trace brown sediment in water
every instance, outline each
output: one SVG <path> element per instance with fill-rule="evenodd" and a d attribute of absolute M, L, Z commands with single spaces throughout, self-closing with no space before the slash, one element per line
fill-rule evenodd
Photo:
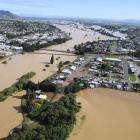
<path fill-rule="evenodd" d="M 78 94 L 77 99 L 77 101 L 82 103 L 82 108 L 80 113 L 78 113 L 77 118 L 77 123 L 71 135 L 70 136 L 69 140 L 139 140 L 140 138 L 140 95 L 138 94 L 119 91 L 108 89 L 97 89 L 93 90 L 89 89 L 88 90 L 82 91 Z"/>
<path fill-rule="evenodd" d="M 15 94 L 14 95 L 7 98 L 8 99 L 3 102 L 0 102 L 0 138 L 6 137 L 11 130 L 19 125 L 20 125 L 23 120 L 23 117 L 21 111 L 21 99 L 24 94 L 24 92 L 19 92 L 21 93 Z"/>
<path fill-rule="evenodd" d="M 37 54 L 30 53 L 26 53 L 23 55 L 20 54 L 18 55 L 11 56 L 12 59 L 9 62 L 8 58 L 6 59 L 5 59 L 8 63 L 4 65 L 0 63 L 0 91 L 10 86 L 14 83 L 15 83 L 17 79 L 26 73 L 31 72 L 31 71 L 36 72 L 36 76 L 32 79 L 36 83 L 41 81 L 53 74 L 58 70 L 58 63 L 61 61 L 74 61 L 76 58 L 76 56 L 70 56 L 66 54 L 64 55 L 59 55 L 62 53 L 47 51 L 40 50 L 35 52 Z M 17 112 L 14 107 L 16 106 L 20 106 L 21 99 L 16 98 L 12 97 L 8 97 L 8 99 L 0 104 L 0 112 L 4 112 L 0 117 L 0 128 L 0 137 L 5 136 L 9 133 L 10 130 L 18 125 L 19 125 L 23 118 L 21 117 L 22 113 Z M 83 43 L 89 41 L 97 40 L 98 37 L 105 40 L 109 39 L 113 39 L 113 38 L 101 35 L 90 30 L 83 31 L 67 25 L 64 26 L 58 25 L 61 30 L 68 32 L 72 33 L 71 34 L 72 40 L 68 41 L 65 43 L 58 45 L 51 46 L 50 49 L 59 50 L 66 50 L 68 49 L 73 50 L 74 45 L 77 44 Z M 50 59 L 53 53 L 58 55 L 54 55 L 55 59 L 60 56 L 60 59 L 57 61 L 56 59 L 54 64 L 49 67 L 45 67 L 46 64 L 50 62 Z M 45 54 L 39 54 L 41 53 L 47 53 Z M 42 70 L 46 68 L 46 71 Z M 20 96 L 20 94 L 17 95 Z"/>
<path fill-rule="evenodd" d="M 60 61 L 74 61 L 76 58 L 76 56 L 69 56 L 68 54 L 62 55 L 58 55 L 63 53 L 58 52 L 54 52 L 41 50 L 34 52 L 37 54 L 30 53 L 26 53 L 23 55 L 17 55 L 10 57 L 13 59 L 11 60 L 5 59 L 8 63 L 5 65 L 4 65 L 0 63 L 0 79 L 1 77 L 0 84 L 0 91 L 8 87 L 16 81 L 19 77 L 28 72 L 32 71 L 36 72 L 36 76 L 32 79 L 36 82 L 41 81 L 57 71 L 58 70 L 57 66 Z M 74 45 L 89 41 L 97 40 L 98 36 L 101 39 L 107 40 L 108 39 L 113 39 L 113 38 L 106 36 L 100 34 L 93 31 L 86 29 L 88 30 L 83 31 L 79 29 L 77 29 L 68 25 L 57 25 L 59 28 L 66 32 L 70 32 L 71 34 L 72 40 L 68 41 L 67 42 L 62 44 L 56 45 L 49 47 L 50 49 L 59 50 L 66 50 L 68 49 L 73 50 Z M 55 63 L 52 67 L 46 68 L 45 68 L 45 64 L 49 63 L 52 54 L 56 54 L 55 57 L 56 58 L 60 56 L 61 57 L 59 61 L 55 61 Z M 47 71 L 43 71 L 44 67 L 46 70 Z M 47 53 L 45 54 L 38 54 L 40 53 Z M 87 35 L 85 39 L 85 37 L 86 33 Z"/>

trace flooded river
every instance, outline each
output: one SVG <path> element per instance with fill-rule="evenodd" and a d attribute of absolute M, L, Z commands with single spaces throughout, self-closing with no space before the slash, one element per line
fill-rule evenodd
<path fill-rule="evenodd" d="M 10 57 L 13 59 L 11 60 L 5 60 L 9 63 L 5 64 L 6 65 L 0 63 L 0 90 L 2 90 L 5 88 L 6 88 L 15 82 L 19 77 L 28 72 L 32 71 L 36 72 L 36 75 L 34 79 L 32 79 L 36 82 L 40 81 L 44 79 L 52 74 L 56 71 L 58 70 L 57 67 L 58 63 L 61 61 L 71 61 L 75 60 L 76 56 L 61 55 L 58 54 L 61 54 L 57 52 L 56 58 L 60 56 L 60 60 L 59 61 L 55 61 L 55 64 L 49 68 L 46 68 L 46 72 L 43 71 L 44 67 L 45 69 L 45 64 L 46 64 L 51 61 L 50 60 L 52 53 L 53 52 L 45 51 L 39 50 L 41 51 L 36 51 L 36 53 L 47 53 L 45 54 L 35 54 L 27 53 L 23 55 L 17 55 Z M 59 50 L 65 50 L 70 49 L 72 50 L 75 44 L 78 44 L 83 43 L 89 41 L 97 40 L 98 37 L 100 37 L 100 39 L 105 39 L 103 40 L 110 39 L 114 39 L 92 31 L 88 29 L 86 30 L 77 29 L 76 27 L 72 27 L 69 25 L 55 25 L 58 27 L 62 30 L 68 33 L 71 33 L 72 40 L 69 41 L 63 44 L 57 45 L 55 45 L 51 47 L 49 47 L 50 49 Z M 56 54 L 54 51 L 53 53 L 55 53 Z"/>
<path fill-rule="evenodd" d="M 6 58 L 7 64 L 1 64 L 0 62 L 0 91 L 8 87 L 14 83 L 20 77 L 24 74 L 31 71 L 36 72 L 36 76 L 32 79 L 34 82 L 38 82 L 43 80 L 58 70 L 57 66 L 60 61 L 74 61 L 76 58 L 76 56 L 70 56 L 66 54 L 61 55 L 60 53 L 53 52 L 55 59 L 55 64 L 47 68 L 45 65 L 50 62 L 50 59 L 52 55 L 52 51 L 44 51 L 40 50 L 35 52 L 37 54 L 30 53 L 26 53 L 23 55 L 19 54 L 19 55 L 12 56 L 11 59 L 7 58 L 7 60 Z M 8 98 L 7 100 L 1 103 L 0 104 L 0 111 L 3 115 L 0 115 L 0 138 L 8 135 L 9 131 L 20 124 L 23 120 L 22 115 L 20 111 L 21 98 L 23 94 L 21 93 L 22 94 L 18 94 L 18 97 L 13 96 Z M 114 39 L 109 37 L 101 35 L 90 30 L 84 30 L 78 29 L 75 27 L 71 27 L 68 25 L 55 25 L 64 31 L 70 33 L 71 33 L 72 40 L 60 45 L 55 45 L 51 47 L 50 48 L 50 49 L 59 50 L 66 50 L 68 49 L 73 50 L 74 45 L 77 44 L 83 43 L 87 41 L 90 41 L 97 40 L 98 37 L 105 40 L 108 39 Z M 60 57 L 60 58 L 57 62 L 56 58 L 57 58 Z M 45 54 L 39 54 L 41 53 L 47 53 Z M 43 69 L 47 69 L 44 72 Z"/>
<path fill-rule="evenodd" d="M 77 116 L 77 123 L 69 139 L 70 140 L 123 140 L 140 140 L 140 95 L 138 94 L 107 89 L 87 89 L 89 90 L 82 91 L 79 93 L 77 97 L 77 101 L 82 103 L 82 107 L 81 111 Z"/>

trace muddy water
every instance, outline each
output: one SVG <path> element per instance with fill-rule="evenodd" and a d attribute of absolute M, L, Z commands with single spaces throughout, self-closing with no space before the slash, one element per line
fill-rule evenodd
<path fill-rule="evenodd" d="M 2 90 L 7 87 L 14 83 L 19 77 L 28 72 L 32 71 L 36 72 L 36 77 L 35 75 L 34 81 L 36 82 L 40 81 L 44 79 L 51 74 L 53 74 L 56 70 L 57 72 L 57 65 L 61 60 L 65 61 L 70 60 L 68 61 L 72 61 L 77 57 L 73 56 L 68 56 L 67 54 L 62 56 L 63 55 L 60 55 L 61 59 L 59 61 L 55 61 L 55 64 L 49 68 L 46 68 L 46 72 L 43 71 L 44 67 L 45 69 L 44 65 L 49 62 L 50 62 L 51 54 L 53 52 L 43 51 L 38 51 L 35 53 L 51 53 L 49 54 L 32 54 L 16 55 L 12 57 L 12 60 L 7 60 L 8 63 L 6 64 L 5 65 L 0 63 L 0 90 Z M 112 38 L 105 36 L 99 34 L 87 29 L 87 30 L 82 31 L 84 30 L 76 29 L 75 27 L 71 27 L 68 25 L 57 25 L 59 28 L 66 32 L 71 33 L 72 40 L 60 45 L 55 45 L 51 47 L 50 48 L 50 49 L 63 50 L 71 49 L 72 50 L 74 45 L 77 44 L 84 42 L 89 41 L 97 40 L 98 37 L 100 37 L 100 39 L 112 39 Z M 60 53 L 57 53 L 56 57 L 60 56 L 58 54 Z"/>
<path fill-rule="evenodd" d="M 66 56 L 64 55 L 59 57 L 61 57 L 58 62 L 55 60 L 55 64 L 49 67 L 50 68 L 45 67 L 45 64 L 49 63 L 52 55 L 50 54 L 41 54 L 43 55 L 37 54 L 25 54 L 23 55 L 16 55 L 12 57 L 12 60 L 7 60 L 8 64 L 4 65 L 0 64 L 0 90 L 1 90 L 9 86 L 17 80 L 15 79 L 17 79 L 24 74 L 31 71 L 36 72 L 36 76 L 32 80 L 36 82 L 41 81 L 49 76 L 58 70 L 57 66 L 60 60 L 61 62 L 62 60 L 67 61 L 67 60 L 72 61 L 77 57 L 73 56 Z M 57 55 L 56 54 L 55 59 L 58 57 L 58 55 Z M 44 67 L 46 70 L 47 71 L 43 71 Z"/>
<path fill-rule="evenodd" d="M 81 27 L 79 28 L 74 27 L 76 26 L 64 25 L 66 26 L 62 25 L 55 24 L 55 26 L 56 26 L 62 30 L 68 33 L 71 33 L 72 40 L 67 42 L 67 43 L 60 46 L 61 47 L 57 47 L 55 46 L 50 48 L 59 49 L 65 50 L 70 49 L 72 50 L 74 45 L 77 44 L 84 43 L 88 41 L 97 41 L 99 37 L 100 41 L 101 40 L 116 39 L 115 38 L 109 37 L 93 31 L 89 29 L 88 29 L 81 25 Z"/>
<path fill-rule="evenodd" d="M 54 55 L 55 59 L 55 61 L 54 65 L 53 65 L 48 68 L 45 67 L 45 63 L 46 64 L 50 62 L 50 59 L 52 55 L 50 51 L 36 51 L 37 54 L 25 53 L 27 54 L 21 55 L 17 55 L 10 57 L 12 58 L 11 60 L 7 59 L 6 60 L 8 63 L 4 65 L 0 63 L 0 91 L 8 87 L 14 83 L 20 77 L 24 74 L 31 71 L 36 72 L 36 76 L 33 79 L 33 81 L 37 82 L 41 81 L 49 76 L 58 70 L 57 66 L 60 61 L 72 61 L 76 59 L 76 56 L 68 56 L 68 54 L 62 55 L 59 54 L 61 53 L 52 52 L 58 55 Z M 0 111 L 2 115 L 0 113 L 0 138 L 8 135 L 9 131 L 21 123 L 23 119 L 21 113 L 16 110 L 20 108 L 21 99 L 16 97 L 10 97 L 4 102 L 0 103 Z M 92 32 L 89 30 L 83 31 L 74 27 L 70 27 L 66 25 L 64 26 L 58 25 L 61 29 L 67 32 L 71 33 L 72 40 L 60 45 L 56 45 L 49 48 L 53 49 L 64 50 L 70 49 L 72 50 L 74 45 L 77 44 L 88 41 L 98 40 L 96 39 L 99 37 L 102 39 L 110 39 L 110 37 L 103 36 L 97 33 Z M 60 55 L 60 58 L 57 62 L 56 58 L 59 57 Z M 22 97 L 22 94 L 18 94 L 18 96 Z M 44 67 L 47 71 L 43 71 Z M 38 54 L 40 53 L 47 53 L 45 54 Z"/>
<path fill-rule="evenodd" d="M 21 123 L 23 119 L 21 111 L 21 106 L 20 108 L 21 102 L 21 98 L 24 94 L 24 92 L 20 92 L 20 94 L 19 92 L 17 96 L 15 93 L 15 95 L 8 97 L 8 99 L 3 102 L 0 102 L 0 138 L 6 137 L 11 130 L 11 129 L 17 127 L 20 123 L 21 125 Z"/>
<path fill-rule="evenodd" d="M 97 89 L 93 90 L 87 90 L 80 92 L 77 98 L 78 101 L 82 103 L 82 109 L 80 113 L 79 113 L 77 117 L 78 121 L 69 139 L 70 140 L 87 140 L 85 139 L 92 140 L 139 140 L 140 138 L 140 96 L 139 94 L 122 92 L 108 89 Z"/>

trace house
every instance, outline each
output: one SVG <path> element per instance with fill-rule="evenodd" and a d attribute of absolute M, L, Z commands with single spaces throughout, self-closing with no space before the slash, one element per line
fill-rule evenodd
<path fill-rule="evenodd" d="M 69 69 L 65 69 L 61 71 L 63 72 L 61 73 L 67 74 L 71 74 L 72 73 Z"/>
<path fill-rule="evenodd" d="M 77 67 L 73 65 L 69 68 L 74 71 L 75 71 Z"/>
<path fill-rule="evenodd" d="M 97 56 L 96 61 L 101 62 L 103 61 L 103 58 L 99 57 L 98 58 Z"/>
<path fill-rule="evenodd" d="M 36 90 L 35 93 L 37 94 L 41 94 L 41 90 Z"/>
<path fill-rule="evenodd" d="M 136 66 L 134 63 L 129 63 L 129 67 L 132 73 L 135 73 L 137 71 Z"/>
<path fill-rule="evenodd" d="M 80 58 L 80 61 L 84 61 L 85 59 L 84 58 Z"/>
<path fill-rule="evenodd" d="M 74 64 L 78 65 L 76 66 L 81 66 L 82 63 L 80 62 L 74 62 Z"/>
<path fill-rule="evenodd" d="M 104 60 L 109 61 L 121 62 L 122 60 L 121 59 L 113 58 L 104 58 Z"/>
<path fill-rule="evenodd" d="M 63 84 L 65 82 L 62 80 L 55 80 L 51 82 L 54 84 Z"/>
<path fill-rule="evenodd" d="M 17 52 L 22 52 L 23 51 L 23 47 L 18 47 L 15 46 L 11 47 L 11 49 Z"/>
<path fill-rule="evenodd" d="M 67 78 L 63 75 L 59 75 L 59 79 L 63 80 Z"/>
<path fill-rule="evenodd" d="M 35 97 L 37 98 L 35 99 L 40 99 L 47 100 L 47 96 L 45 95 L 40 95 Z"/>
<path fill-rule="evenodd" d="M 116 85 L 117 89 L 121 90 L 122 89 L 122 85 L 120 84 L 118 84 Z"/>
<path fill-rule="evenodd" d="M 94 84 L 90 84 L 89 87 L 93 89 L 95 88 L 95 85 Z"/>

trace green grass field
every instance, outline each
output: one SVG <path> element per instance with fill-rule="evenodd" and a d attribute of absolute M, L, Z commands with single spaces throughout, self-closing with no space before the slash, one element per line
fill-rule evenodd
<path fill-rule="evenodd" d="M 129 75 L 129 80 L 132 82 L 136 82 L 137 78 L 136 79 L 136 75 L 132 74 Z"/>

